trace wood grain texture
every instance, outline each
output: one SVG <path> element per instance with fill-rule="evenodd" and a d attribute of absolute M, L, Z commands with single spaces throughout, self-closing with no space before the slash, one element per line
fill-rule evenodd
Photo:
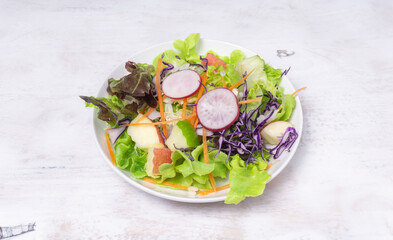
<path fill-rule="evenodd" d="M 226 1 L 136 1 L 22 1 L 2 0 L 0 4 L 0 129 L 0 227 L 36 221 L 38 230 L 14 239 L 257 239 L 389 239 L 393 238 L 393 129 L 391 123 L 393 116 L 393 1 L 284 1 L 264 2 L 255 0 L 230 3 Z M 90 109 L 85 109 L 78 95 L 95 95 L 107 75 L 131 54 L 152 45 L 185 37 L 192 32 L 200 32 L 203 37 L 231 42 L 258 52 L 269 62 L 280 67 L 292 67 L 288 76 L 296 88 L 307 86 L 307 90 L 300 94 L 305 118 L 303 137 L 295 157 L 283 172 L 268 185 L 262 197 L 250 198 L 235 207 L 218 203 L 197 205 L 173 202 L 151 196 L 130 186 L 107 167 L 94 143 Z M 277 49 L 288 49 L 297 52 L 293 57 L 279 59 L 275 54 Z"/>

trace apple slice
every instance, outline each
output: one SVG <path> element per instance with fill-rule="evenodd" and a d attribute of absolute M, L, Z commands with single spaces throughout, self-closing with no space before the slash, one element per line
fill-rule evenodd
<path fill-rule="evenodd" d="M 170 150 L 175 151 L 177 147 L 178 148 L 194 148 L 200 145 L 200 139 L 196 133 L 193 126 L 192 126 L 188 120 L 182 120 L 184 121 L 180 121 L 174 126 L 170 135 L 166 141 L 166 144 Z"/>
<path fill-rule="evenodd" d="M 130 136 L 135 143 L 137 147 L 146 150 L 159 143 L 164 144 L 164 141 L 161 135 L 159 130 L 156 126 L 152 125 L 136 125 L 134 126 L 129 126 L 127 130 L 128 135 Z M 145 118 L 138 122 L 143 123 L 151 123 L 153 122 L 149 119 L 145 117 Z M 142 115 L 143 114 L 139 114 L 131 123 L 135 123 Z"/>
<path fill-rule="evenodd" d="M 172 152 L 170 149 L 166 148 L 161 143 L 160 147 L 149 148 L 147 157 L 147 161 L 145 167 L 147 175 L 153 177 L 158 177 L 160 174 L 159 170 L 159 166 L 163 164 L 164 163 L 172 163 L 172 161 L 171 156 Z"/>

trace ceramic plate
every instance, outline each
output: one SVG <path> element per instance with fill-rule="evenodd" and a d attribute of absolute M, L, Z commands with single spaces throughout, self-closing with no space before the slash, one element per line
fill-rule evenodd
<path fill-rule="evenodd" d="M 177 190 L 166 188 L 140 180 L 133 178 L 128 171 L 121 170 L 112 164 L 105 140 L 104 130 L 108 127 L 106 123 L 96 118 L 97 111 L 95 110 L 93 117 L 93 122 L 96 139 L 99 148 L 109 166 L 121 177 L 135 187 L 155 196 L 175 201 L 194 203 L 203 203 L 224 201 L 229 189 L 221 191 L 204 196 L 195 196 L 184 190 Z M 296 107 L 293 112 L 290 122 L 294 125 L 299 135 L 299 137 L 292 147 L 290 152 L 285 151 L 280 157 L 278 163 L 271 167 L 268 171 L 271 176 L 270 181 L 274 179 L 287 165 L 295 153 L 301 138 L 303 119 L 301 105 L 298 97 L 296 97 Z M 220 41 L 200 39 L 197 48 L 198 54 L 204 54 L 207 50 L 212 50 L 216 52 L 220 55 L 229 55 L 234 50 L 238 49 L 243 51 L 246 57 L 257 55 L 257 53 L 236 45 Z M 148 48 L 133 55 L 128 60 L 143 63 L 152 63 L 153 59 L 160 53 L 168 49 L 172 49 L 172 42 L 167 42 Z M 105 79 L 103 79 L 103 84 L 97 96 L 102 97 L 106 96 L 107 78 L 113 78 L 118 79 L 127 74 L 123 62 Z M 285 75 L 281 83 L 285 90 L 285 93 L 291 93 L 296 90 Z M 224 185 L 227 181 L 221 182 L 217 181 L 217 186 Z M 268 189 L 271 191 L 274 189 Z"/>

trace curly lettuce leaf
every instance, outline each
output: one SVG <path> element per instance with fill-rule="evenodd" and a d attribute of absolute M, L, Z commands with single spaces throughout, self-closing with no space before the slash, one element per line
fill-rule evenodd
<path fill-rule="evenodd" d="M 174 41 L 173 45 L 175 49 L 176 49 L 180 52 L 178 54 L 180 58 L 184 59 L 188 61 L 198 61 L 199 59 L 199 55 L 197 54 L 196 47 L 198 42 L 200 38 L 200 34 L 198 33 L 193 33 L 188 36 L 184 41 L 182 40 L 178 40 Z"/>
<path fill-rule="evenodd" d="M 284 95 L 282 103 L 282 109 L 277 113 L 276 120 L 279 121 L 285 121 L 289 120 L 296 105 L 296 102 L 295 97 L 294 97 L 289 94 L 285 94 L 287 95 Z"/>
<path fill-rule="evenodd" d="M 117 140 L 114 149 L 116 164 L 118 167 L 124 170 L 129 170 L 132 176 L 139 179 L 147 176 L 145 169 L 145 165 L 147 160 L 147 152 L 135 147 L 135 144 L 127 133 L 126 130 Z"/>
<path fill-rule="evenodd" d="M 203 147 L 204 146 L 200 145 L 192 151 L 189 155 L 179 150 L 174 151 L 171 156 L 172 160 L 172 164 L 162 164 L 159 168 L 161 174 L 161 178 L 155 180 L 158 182 L 169 181 L 174 183 L 178 183 L 184 181 L 188 183 L 191 182 L 189 186 L 195 186 L 202 189 L 212 189 L 209 179 L 208 175 L 212 173 L 214 177 L 227 178 L 228 167 L 226 163 L 227 154 L 221 153 L 216 157 L 217 150 L 209 151 L 209 157 L 210 161 L 207 165 L 204 161 L 203 152 Z M 191 160 L 190 156 L 195 160 Z M 172 180 L 175 178 L 177 180 Z M 211 143 L 208 144 L 211 146 Z"/>
<path fill-rule="evenodd" d="M 176 176 L 176 172 L 174 166 L 172 164 L 168 163 L 164 163 L 159 166 L 159 170 L 161 175 L 161 178 L 159 182 L 161 182 L 168 178 L 174 178 Z"/>
<path fill-rule="evenodd" d="M 184 159 L 183 163 L 175 167 L 177 171 L 183 175 L 185 177 L 186 177 L 194 173 L 199 176 L 207 175 L 207 174 L 211 173 L 214 169 L 214 164 L 207 164 L 194 159 L 194 161 L 190 161 L 192 160 L 184 153 L 178 150 L 177 150 L 172 153 L 172 159 L 177 159 L 182 158 Z"/>
<path fill-rule="evenodd" d="M 263 194 L 265 188 L 266 182 L 270 179 L 270 175 L 264 170 L 266 167 L 266 162 L 260 160 L 256 163 L 250 163 L 245 166 L 245 162 L 237 155 L 235 155 L 230 163 L 230 167 L 231 169 L 229 174 L 230 186 L 230 190 L 226 197 L 225 202 L 227 204 L 237 204 L 243 200 L 247 197 L 254 197 Z"/>
<path fill-rule="evenodd" d="M 227 178 L 227 174 L 228 170 L 226 162 L 227 156 L 227 154 L 220 152 L 216 158 L 216 155 L 218 151 L 219 150 L 216 150 L 209 152 L 209 159 L 213 161 L 214 163 L 214 169 L 212 173 L 213 177 L 226 178 Z"/>
<path fill-rule="evenodd" d="M 175 67 L 178 67 L 186 63 L 185 59 L 177 58 L 178 55 L 174 50 L 170 49 L 172 50 L 167 50 L 159 54 L 154 58 L 153 62 L 153 66 L 157 67 L 158 59 L 161 58 L 162 58 L 164 63 L 165 62 L 171 64 Z M 162 55 L 164 55 L 163 59 L 162 56 Z"/>
<path fill-rule="evenodd" d="M 265 74 L 266 72 L 267 80 L 269 81 L 273 84 L 275 85 L 279 85 L 281 81 L 282 70 L 280 69 L 276 69 L 272 67 L 268 64 L 265 63 L 264 68 Z"/>
<path fill-rule="evenodd" d="M 193 184 L 193 179 L 191 175 L 187 177 L 184 177 L 182 174 L 178 173 L 177 173 L 175 177 L 166 179 L 165 181 L 184 186 L 189 187 Z"/>
<path fill-rule="evenodd" d="M 87 107 L 93 107 L 99 110 L 97 114 L 98 119 L 105 121 L 113 127 L 116 126 L 118 121 L 126 117 L 133 119 L 136 115 L 136 108 L 135 112 L 126 107 L 122 101 L 118 99 L 117 95 L 109 95 L 105 98 L 97 98 L 90 96 L 91 97 L 84 96 L 80 96 L 85 102 Z"/>

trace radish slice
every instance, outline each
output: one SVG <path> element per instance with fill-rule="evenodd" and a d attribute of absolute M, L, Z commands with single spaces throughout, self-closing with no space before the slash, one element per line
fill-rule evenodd
<path fill-rule="evenodd" d="M 181 99 L 186 98 L 195 94 L 199 89 L 201 85 L 201 80 L 200 76 L 196 71 L 188 69 L 178 71 L 174 73 L 163 79 L 162 90 L 168 98 L 177 99 Z"/>
<path fill-rule="evenodd" d="M 196 109 L 197 116 L 201 125 L 207 129 L 211 131 L 219 131 L 225 129 L 231 125 L 237 120 L 239 113 L 238 101 L 236 97 L 233 92 L 228 89 L 224 88 L 218 88 L 208 92 L 201 97 L 196 106 L 197 110 Z"/>

